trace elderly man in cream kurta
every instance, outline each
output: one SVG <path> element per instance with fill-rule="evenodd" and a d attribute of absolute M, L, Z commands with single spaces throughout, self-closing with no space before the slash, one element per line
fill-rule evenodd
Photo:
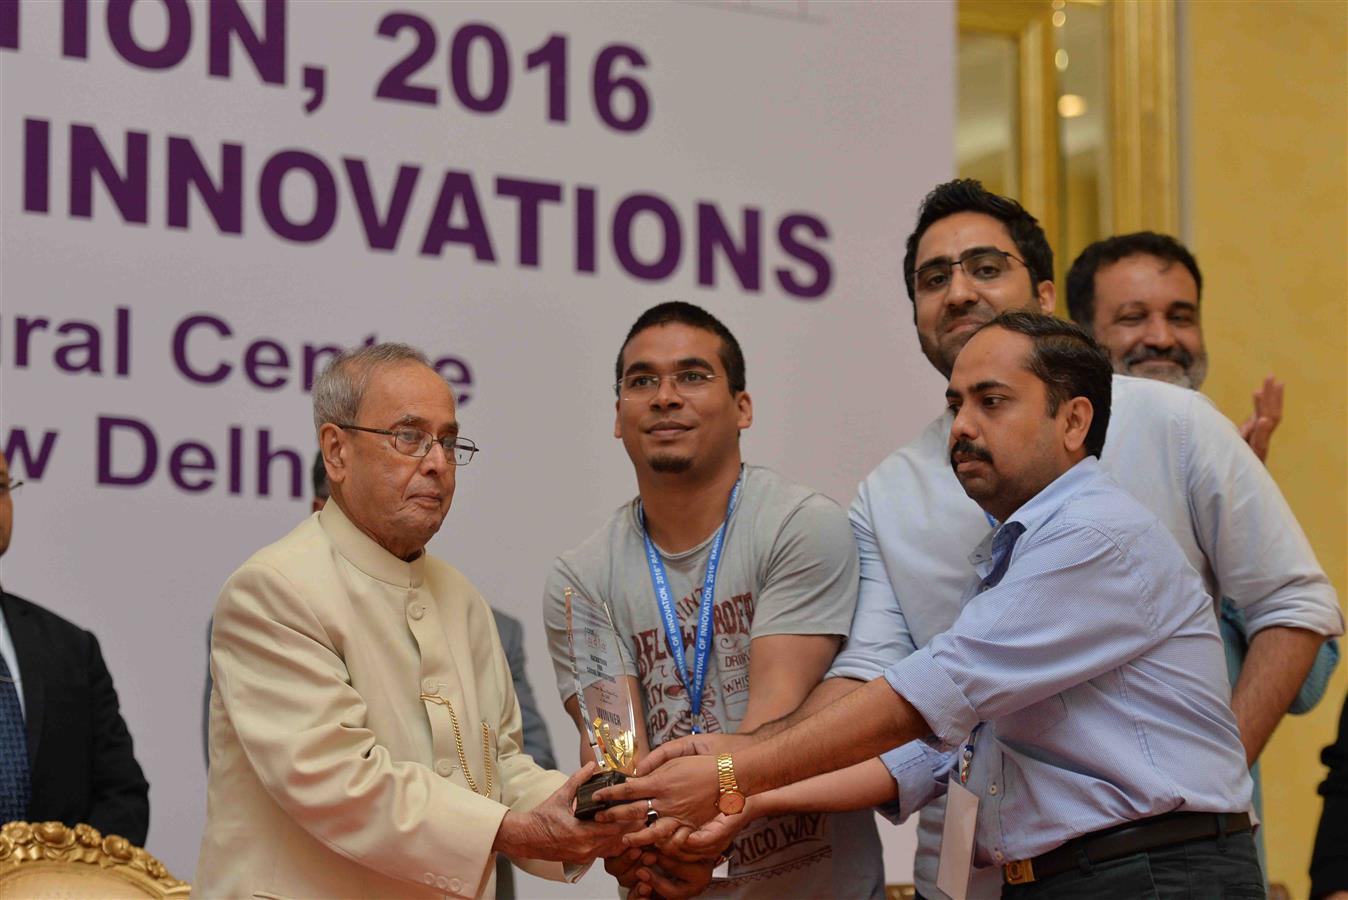
<path fill-rule="evenodd" d="M 193 895 L 213 897 L 493 897 L 495 854 L 503 851 L 536 875 L 561 880 L 580 874 L 575 864 L 622 851 L 620 829 L 576 820 L 570 808 L 574 792 L 594 766 L 571 777 L 540 768 L 523 752 L 519 709 L 489 606 L 460 572 L 423 552 L 452 501 L 456 466 L 471 460 L 475 447 L 459 437 L 451 390 L 417 351 L 402 345 L 379 345 L 339 356 L 314 387 L 315 420 L 334 500 L 284 538 L 253 555 L 226 583 L 216 607 L 213 635 L 208 817 Z"/>

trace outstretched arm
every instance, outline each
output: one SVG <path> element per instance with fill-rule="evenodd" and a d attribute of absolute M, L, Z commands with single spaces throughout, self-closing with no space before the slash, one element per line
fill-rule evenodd
<path fill-rule="evenodd" d="M 865 761 L 887 749 L 929 733 L 930 729 L 918 711 L 881 677 L 833 703 L 808 720 L 739 752 L 733 763 L 739 787 L 745 794 L 753 795 Z M 658 814 L 697 826 L 717 815 L 717 761 L 710 756 L 695 756 L 670 761 L 651 774 L 602 791 L 599 799 L 622 802 L 651 799 Z"/>
<path fill-rule="evenodd" d="M 829 677 L 816 684 L 802 703 L 791 712 L 776 719 L 764 723 L 755 728 L 752 733 L 755 738 L 762 739 L 776 735 L 805 719 L 837 700 L 862 687 L 866 682 L 848 677 Z"/>
<path fill-rule="evenodd" d="M 720 852 L 736 834 L 757 819 L 791 813 L 808 812 L 830 813 L 860 810 L 892 802 L 898 798 L 897 784 L 883 762 L 876 757 L 841 770 L 817 776 L 748 798 L 742 814 L 732 816 L 718 815 L 687 836 L 685 847 L 694 852 Z M 645 829 L 631 833 L 624 841 L 633 845 L 668 839 L 667 835 L 682 828 L 675 819 L 660 819 Z M 631 804 L 614 808 L 606 815 L 614 822 L 638 823 L 644 814 L 642 806 Z"/>
<path fill-rule="evenodd" d="M 648 775 L 668 761 L 679 757 L 739 752 L 751 745 L 782 733 L 837 700 L 864 686 L 865 682 L 846 677 L 826 679 L 815 686 L 806 699 L 793 712 L 763 724 L 751 731 L 731 734 L 718 733 L 689 735 L 663 744 L 642 757 L 635 772 L 639 775 Z M 824 811 L 811 809 L 795 811 Z"/>

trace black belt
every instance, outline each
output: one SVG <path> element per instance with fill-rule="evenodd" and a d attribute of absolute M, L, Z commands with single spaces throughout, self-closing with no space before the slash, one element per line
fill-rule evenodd
<path fill-rule="evenodd" d="M 1081 850 L 1091 863 L 1101 863 L 1148 851 L 1193 841 L 1246 832 L 1251 829 L 1250 818 L 1246 812 L 1225 814 L 1178 811 L 1128 823 L 1075 838 L 1052 850 L 1031 859 L 1013 861 L 1003 867 L 1006 884 L 1023 884 L 1043 880 L 1079 867 Z"/>

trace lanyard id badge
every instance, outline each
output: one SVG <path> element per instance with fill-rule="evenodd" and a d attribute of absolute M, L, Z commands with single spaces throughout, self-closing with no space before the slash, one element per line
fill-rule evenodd
<path fill-rule="evenodd" d="M 961 753 L 957 769 L 958 779 L 951 778 L 948 785 L 947 799 L 936 886 L 953 900 L 967 900 L 977 822 L 979 797 L 964 786 L 969 774 L 977 733 L 977 728 Z"/>
<path fill-rule="evenodd" d="M 727 531 L 743 482 L 742 472 L 734 486 L 728 504 L 725 519 L 712 540 L 700 601 L 697 630 L 695 635 L 693 672 L 689 673 L 681 628 L 663 562 L 645 527 L 644 513 L 639 506 L 638 512 L 651 580 L 665 629 L 667 645 L 678 675 L 690 702 L 693 734 L 702 732 L 701 711 L 707 664 L 710 655 L 713 633 L 713 605 L 716 577 Z"/>

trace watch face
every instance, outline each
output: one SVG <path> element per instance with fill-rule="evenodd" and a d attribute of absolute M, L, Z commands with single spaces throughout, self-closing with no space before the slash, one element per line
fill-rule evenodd
<path fill-rule="evenodd" d="M 743 809 L 745 805 L 745 799 L 743 795 L 736 791 L 728 791 L 720 795 L 717 806 L 720 812 L 727 815 L 732 815 L 740 813 Z"/>

